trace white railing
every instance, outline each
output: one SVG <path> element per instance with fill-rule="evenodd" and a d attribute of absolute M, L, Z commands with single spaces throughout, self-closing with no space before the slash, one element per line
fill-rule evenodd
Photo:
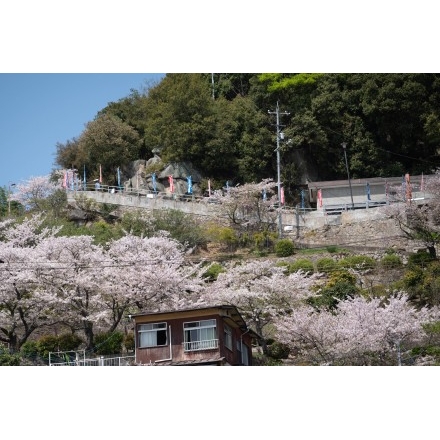
<path fill-rule="evenodd" d="M 196 341 L 190 342 L 184 342 L 184 351 L 194 351 L 203 350 L 214 349 L 218 348 L 218 339 L 215 339 L 211 340 Z"/>
<path fill-rule="evenodd" d="M 104 357 L 88 359 L 83 359 L 75 361 L 62 363 L 50 363 L 49 366 L 126 366 L 133 365 L 135 356 L 127 356 L 123 357 L 104 358 Z"/>

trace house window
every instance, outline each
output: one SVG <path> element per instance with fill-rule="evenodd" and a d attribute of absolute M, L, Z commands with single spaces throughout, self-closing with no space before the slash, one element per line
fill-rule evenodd
<path fill-rule="evenodd" d="M 237 341 L 236 346 L 237 346 L 237 350 L 239 353 L 241 365 L 249 365 L 249 357 L 248 353 L 249 353 L 247 345 L 246 345 L 240 341 Z"/>
<path fill-rule="evenodd" d="M 194 351 L 199 350 L 214 349 L 218 347 L 217 331 L 216 326 L 216 319 L 209 319 L 211 320 L 206 320 L 184 323 L 184 351 Z"/>
<path fill-rule="evenodd" d="M 232 332 L 231 328 L 227 325 L 225 323 L 224 328 L 224 341 L 226 348 L 230 349 L 232 351 L 233 344 L 232 343 Z"/>
<path fill-rule="evenodd" d="M 138 329 L 139 339 L 139 348 L 163 346 L 167 345 L 167 323 L 151 323 L 149 324 L 140 324 Z"/>

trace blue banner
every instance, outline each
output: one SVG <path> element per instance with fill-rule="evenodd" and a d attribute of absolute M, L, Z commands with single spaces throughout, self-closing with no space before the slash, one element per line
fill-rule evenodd
<path fill-rule="evenodd" d="M 367 199 L 367 200 L 371 200 L 370 186 L 368 182 L 366 185 Z"/>
<path fill-rule="evenodd" d="M 154 172 L 152 175 L 152 180 L 153 190 L 155 194 L 157 189 L 156 184 L 156 175 Z"/>
<path fill-rule="evenodd" d="M 187 186 L 188 184 L 187 192 L 188 194 L 192 194 L 192 178 L 193 177 L 189 176 L 187 178 Z"/>

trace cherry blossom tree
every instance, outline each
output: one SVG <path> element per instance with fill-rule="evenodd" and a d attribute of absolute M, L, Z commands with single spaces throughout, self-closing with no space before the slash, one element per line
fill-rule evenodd
<path fill-rule="evenodd" d="M 440 169 L 435 174 L 426 178 L 425 186 L 423 190 L 426 195 L 426 199 L 422 203 L 418 203 L 410 198 L 402 203 L 394 203 L 387 207 L 385 211 L 388 217 L 395 219 L 401 230 L 407 238 L 419 242 L 424 245 L 433 259 L 437 258 L 436 246 L 440 243 Z M 402 194 L 404 200 L 408 195 Z M 400 187 L 395 192 L 399 194 Z"/>
<path fill-rule="evenodd" d="M 129 234 L 123 238 L 111 242 L 106 253 L 106 258 L 112 262 L 103 269 L 106 287 L 103 297 L 107 308 L 111 310 L 114 329 L 126 312 L 155 311 L 166 309 L 178 309 L 193 304 L 202 288 L 202 278 L 197 276 L 197 270 L 186 264 L 184 258 L 184 247 L 176 240 L 171 239 L 165 234 L 144 238 Z"/>
<path fill-rule="evenodd" d="M 226 194 L 218 199 L 221 203 L 220 208 L 224 216 L 226 216 L 234 227 L 239 228 L 244 228 L 252 230 L 257 230 L 266 229 L 275 223 L 278 214 L 271 208 L 275 202 L 274 189 L 277 184 L 270 179 L 266 179 L 259 183 L 251 183 L 228 188 Z"/>
<path fill-rule="evenodd" d="M 236 306 L 248 324 L 252 326 L 258 334 L 264 337 L 269 336 L 270 331 L 268 327 L 273 323 L 274 317 L 291 309 L 308 297 L 312 295 L 311 289 L 318 281 L 318 275 L 307 276 L 300 271 L 291 274 L 287 274 L 285 267 L 276 266 L 274 262 L 269 260 L 255 260 L 236 265 L 219 274 L 216 281 L 211 283 L 201 298 L 199 303 L 220 304 L 231 304 Z M 263 352 L 267 350 L 263 340 Z"/>
<path fill-rule="evenodd" d="M 378 298 L 366 298 L 358 296 L 339 302 L 336 311 L 322 310 L 318 311 L 306 305 L 292 309 L 288 315 L 278 317 L 276 324 L 278 337 L 281 342 L 288 345 L 292 351 L 299 351 L 301 356 L 310 364 L 343 365 L 384 365 L 401 364 L 401 352 L 422 342 L 427 337 L 422 325 L 439 319 L 438 309 L 423 308 L 418 310 L 409 303 L 406 294 L 399 292 L 385 300 Z"/>
<path fill-rule="evenodd" d="M 61 188 L 60 181 L 53 181 L 50 176 L 36 176 L 38 177 L 33 177 L 22 183 L 17 184 L 14 192 L 11 196 L 11 199 L 19 203 L 27 210 L 32 210 L 43 211 L 45 207 L 44 199 L 45 200 Z"/>
<path fill-rule="evenodd" d="M 108 310 L 102 296 L 105 289 L 105 280 L 103 274 L 103 269 L 108 262 L 102 247 L 93 244 L 93 236 L 75 236 L 73 237 L 51 237 L 41 242 L 36 248 L 37 258 L 40 264 L 36 275 L 41 288 L 56 298 L 58 319 L 74 330 L 82 330 L 86 338 L 88 351 L 93 349 L 95 328 L 104 328 L 110 319 Z"/>
<path fill-rule="evenodd" d="M 51 323 L 51 314 L 54 308 L 54 299 L 51 293 L 41 288 L 35 275 L 38 267 L 38 256 L 35 250 L 39 243 L 53 236 L 58 232 L 59 228 L 42 228 L 43 219 L 41 215 L 37 215 L 18 223 L 14 221 L 0 222 L 0 341 L 8 344 L 13 349 L 17 350 L 31 335 L 37 329 Z"/>

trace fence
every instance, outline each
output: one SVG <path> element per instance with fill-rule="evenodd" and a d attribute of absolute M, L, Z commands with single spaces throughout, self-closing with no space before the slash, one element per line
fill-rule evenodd
<path fill-rule="evenodd" d="M 96 358 L 82 359 L 78 359 L 74 361 L 64 362 L 49 363 L 49 366 L 130 366 L 134 365 L 135 357 L 133 354 L 133 356 L 115 357 L 111 357 L 107 358 L 103 357 Z"/>

